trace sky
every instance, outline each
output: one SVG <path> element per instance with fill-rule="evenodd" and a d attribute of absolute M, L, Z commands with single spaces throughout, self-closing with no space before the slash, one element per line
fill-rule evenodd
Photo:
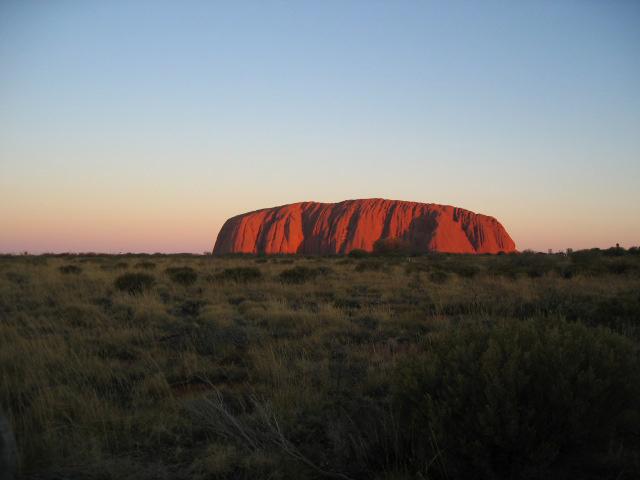
<path fill-rule="evenodd" d="M 332 202 L 356 198 L 386 198 L 453 205 L 499 218 L 520 248 L 537 250 L 640 245 L 640 2 L 634 1 L 248 1 L 0 1 L 0 252 L 210 252 L 222 223 L 230 216 L 261 208 L 308 200 Z"/>

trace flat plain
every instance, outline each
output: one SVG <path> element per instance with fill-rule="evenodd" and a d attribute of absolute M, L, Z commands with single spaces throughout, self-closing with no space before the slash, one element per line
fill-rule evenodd
<path fill-rule="evenodd" d="M 72 255 L 6 256 L 0 257 L 0 406 L 16 433 L 18 472 L 22 478 L 79 479 L 134 478 L 315 479 L 603 478 L 640 478 L 640 251 L 616 248 L 559 254 L 373 256 L 358 251 L 348 257 L 145 255 Z"/>

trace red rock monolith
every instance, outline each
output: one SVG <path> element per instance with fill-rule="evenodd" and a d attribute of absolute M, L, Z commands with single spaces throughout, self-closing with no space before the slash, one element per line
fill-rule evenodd
<path fill-rule="evenodd" d="M 259 210 L 239 215 L 228 219 L 220 230 L 213 250 L 213 254 L 243 253 L 266 254 L 346 254 L 355 249 L 372 251 L 377 240 L 398 239 L 415 252 L 471 253 L 469 254 L 512 252 L 516 250 L 514 242 L 501 224 L 495 218 L 451 206 L 381 199 L 362 199 L 331 203 L 304 202 Z"/>

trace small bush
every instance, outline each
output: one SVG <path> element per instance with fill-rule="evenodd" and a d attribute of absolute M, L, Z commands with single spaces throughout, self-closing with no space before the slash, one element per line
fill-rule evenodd
<path fill-rule="evenodd" d="M 139 294 L 151 288 L 155 283 L 155 279 L 151 275 L 140 273 L 126 273 L 116 278 L 114 285 L 118 290 L 132 294 Z"/>
<path fill-rule="evenodd" d="M 575 269 L 571 266 L 567 266 L 560 268 L 558 272 L 560 276 L 564 279 L 569 280 L 574 277 L 575 273 Z"/>
<path fill-rule="evenodd" d="M 280 280 L 285 283 L 292 284 L 301 284 L 314 279 L 318 276 L 322 274 L 327 273 L 321 268 L 312 268 L 301 266 L 296 266 L 296 267 L 282 271 L 279 276 Z"/>
<path fill-rule="evenodd" d="M 75 327 L 85 327 L 94 326 L 101 323 L 103 321 L 104 317 L 98 306 L 93 305 L 79 304 L 69 304 L 56 309 L 56 314 L 68 324 Z"/>
<path fill-rule="evenodd" d="M 180 304 L 175 311 L 176 314 L 180 316 L 194 317 L 198 316 L 202 308 L 205 304 L 204 302 L 197 300 L 187 300 Z"/>
<path fill-rule="evenodd" d="M 614 247 L 611 247 L 602 251 L 603 256 L 612 256 L 616 257 L 623 256 L 625 255 L 626 251 L 624 248 L 618 246 Z"/>
<path fill-rule="evenodd" d="M 406 274 L 409 275 L 414 273 L 425 272 L 430 272 L 433 268 L 430 264 L 423 262 L 414 261 L 406 264 L 404 269 Z"/>
<path fill-rule="evenodd" d="M 467 264 L 461 263 L 462 264 L 456 265 L 452 268 L 453 272 L 459 276 L 466 278 L 473 278 L 479 273 L 480 269 L 475 265 L 471 264 Z"/>
<path fill-rule="evenodd" d="M 220 359 L 227 357 L 227 360 L 231 360 L 233 352 L 241 352 L 246 346 L 248 342 L 248 338 L 243 329 L 235 325 L 222 327 L 210 322 L 196 321 L 188 325 L 184 325 L 169 327 L 170 334 L 164 340 L 171 343 L 172 348 L 179 350 L 191 349 L 195 350 L 198 354 L 215 356 Z"/>
<path fill-rule="evenodd" d="M 140 262 L 135 265 L 136 268 L 141 269 L 151 270 L 156 268 L 156 264 L 152 262 L 146 261 L 142 261 L 144 262 Z"/>
<path fill-rule="evenodd" d="M 387 267 L 384 262 L 376 260 L 369 260 L 360 262 L 356 265 L 355 270 L 357 272 L 374 271 L 378 271 L 385 270 Z"/>
<path fill-rule="evenodd" d="M 250 281 L 256 281 L 262 279 L 262 272 L 258 268 L 254 267 L 239 267 L 235 268 L 230 268 L 224 269 L 221 273 L 216 276 L 217 279 L 224 281 L 233 281 L 239 283 L 246 283 Z"/>
<path fill-rule="evenodd" d="M 355 249 L 351 251 L 350 251 L 348 255 L 349 257 L 358 259 L 363 258 L 365 258 L 369 256 L 368 252 L 362 249 Z"/>
<path fill-rule="evenodd" d="M 361 308 L 361 305 L 359 301 L 354 299 L 348 298 L 339 298 L 334 301 L 334 305 L 336 308 L 343 309 L 357 309 Z"/>
<path fill-rule="evenodd" d="M 452 329 L 431 338 L 424 353 L 405 361 L 396 374 L 395 396 L 411 457 L 423 459 L 423 468 L 431 459 L 442 455 L 440 466 L 447 478 L 555 478 L 558 473 L 574 472 L 566 478 L 585 478 L 579 474 L 604 468 L 621 471 L 621 466 L 606 466 L 608 449 L 614 444 L 624 448 L 623 436 L 640 428 L 640 364 L 637 351 L 631 341 L 608 331 L 552 319 L 535 321 L 509 321 L 490 327 L 481 325 Z M 622 449 L 618 458 L 625 457 Z"/>
<path fill-rule="evenodd" d="M 446 283 L 449 278 L 449 274 L 446 272 L 441 270 L 437 270 L 430 273 L 429 278 L 430 281 L 437 284 L 442 284 Z"/>
<path fill-rule="evenodd" d="M 632 262 L 621 259 L 620 260 L 616 259 L 615 261 L 610 262 L 607 266 L 607 271 L 613 274 L 620 275 L 629 273 L 633 271 L 635 265 Z"/>
<path fill-rule="evenodd" d="M 23 273 L 11 271 L 7 271 L 5 275 L 6 277 L 11 283 L 22 286 L 29 284 L 30 280 L 29 276 Z"/>
<path fill-rule="evenodd" d="M 172 267 L 166 269 L 165 272 L 173 282 L 184 286 L 188 286 L 193 285 L 196 281 L 198 277 L 197 272 L 193 268 L 189 267 Z"/>
<path fill-rule="evenodd" d="M 334 273 L 334 270 L 330 267 L 324 266 L 320 266 L 316 268 L 318 275 L 325 276 Z"/>
<path fill-rule="evenodd" d="M 63 274 L 79 274 L 83 271 L 82 270 L 81 268 L 75 265 L 63 265 L 59 267 L 59 271 Z"/>
<path fill-rule="evenodd" d="M 275 263 L 280 264 L 293 264 L 294 262 L 295 261 L 291 258 L 275 258 L 274 261 Z"/>

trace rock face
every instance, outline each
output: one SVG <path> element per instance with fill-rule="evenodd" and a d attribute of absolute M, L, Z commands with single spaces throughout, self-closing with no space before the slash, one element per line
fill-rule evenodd
<path fill-rule="evenodd" d="M 345 254 L 355 249 L 372 251 L 376 240 L 398 239 L 415 251 L 422 252 L 434 251 L 452 253 L 494 253 L 515 251 L 515 244 L 502 225 L 494 218 L 452 206 L 380 199 L 363 199 L 331 203 L 304 202 L 264 209 L 235 216 L 227 220 L 219 233 L 213 250 L 213 254 L 242 253 L 286 254 L 296 253 L 309 254 Z"/>

